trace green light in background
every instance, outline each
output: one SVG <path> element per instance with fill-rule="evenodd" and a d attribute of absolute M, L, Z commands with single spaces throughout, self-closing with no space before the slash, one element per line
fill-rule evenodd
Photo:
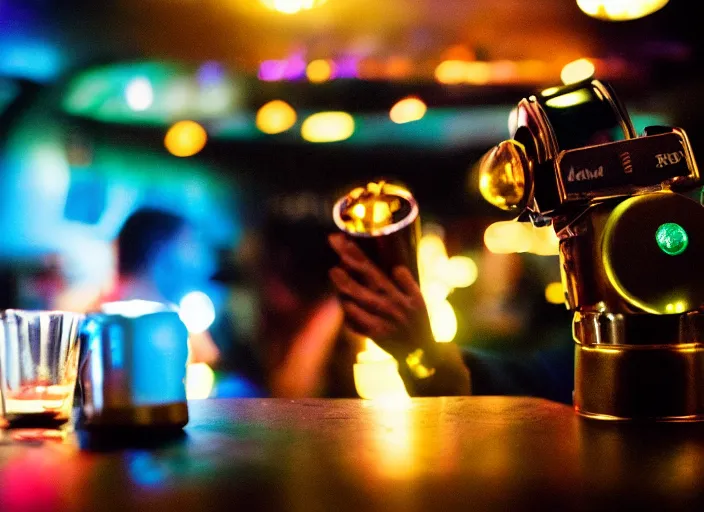
<path fill-rule="evenodd" d="M 687 232 L 679 224 L 673 223 L 665 223 L 660 225 L 656 231 L 655 237 L 659 248 L 668 255 L 676 256 L 684 252 L 688 246 L 689 242 Z"/>

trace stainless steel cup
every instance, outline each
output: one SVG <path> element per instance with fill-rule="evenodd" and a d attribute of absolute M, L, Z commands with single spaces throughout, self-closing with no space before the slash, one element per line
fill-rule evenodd
<path fill-rule="evenodd" d="M 414 197 L 406 188 L 388 183 L 369 183 L 365 190 L 356 189 L 337 200 L 333 208 L 333 218 L 336 226 L 352 240 L 357 243 L 365 254 L 385 273 L 390 274 L 394 267 L 403 265 L 409 268 L 416 281 L 419 282 L 418 259 L 417 253 L 420 236 L 420 224 L 419 207 Z M 390 216 L 382 222 L 355 222 L 355 210 L 361 204 L 360 200 L 366 200 L 365 211 L 376 203 L 389 204 L 393 202 L 397 207 L 389 209 Z"/>
<path fill-rule="evenodd" d="M 82 342 L 84 346 L 80 371 L 80 385 L 82 400 L 81 428 L 121 427 L 148 427 L 181 428 L 188 423 L 188 413 L 185 383 L 188 354 L 188 331 L 176 311 L 159 303 L 143 301 L 124 301 L 103 305 L 103 312 L 89 315 L 81 331 Z"/>

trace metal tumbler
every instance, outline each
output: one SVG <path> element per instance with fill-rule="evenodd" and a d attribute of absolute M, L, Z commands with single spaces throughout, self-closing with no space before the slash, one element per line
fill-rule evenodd
<path fill-rule="evenodd" d="M 362 251 L 383 271 L 389 275 L 395 266 L 407 266 L 418 283 L 419 281 L 417 251 L 420 238 L 420 220 L 418 204 L 410 191 L 401 186 L 381 181 L 368 183 L 366 187 L 358 187 L 339 199 L 333 207 L 333 219 L 338 228 L 359 245 Z"/>
<path fill-rule="evenodd" d="M 81 357 L 80 380 L 82 400 L 81 428 L 92 429 L 119 427 L 148 427 L 181 428 L 187 424 L 188 416 L 185 383 L 188 354 L 188 332 L 177 312 L 160 303 L 144 301 L 123 301 L 103 305 L 103 312 L 89 315 L 80 334 L 85 349 Z"/>

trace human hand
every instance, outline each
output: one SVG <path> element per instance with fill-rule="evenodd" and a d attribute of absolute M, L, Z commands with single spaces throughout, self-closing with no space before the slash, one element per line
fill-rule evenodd
<path fill-rule="evenodd" d="M 340 265 L 330 270 L 330 277 L 339 295 L 348 328 L 370 338 L 399 362 L 399 372 L 410 395 L 457 395 L 470 393 L 469 373 L 463 361 L 458 347 L 451 343 L 437 344 L 433 337 L 426 305 L 419 286 L 407 267 L 395 267 L 390 277 L 380 270 L 355 243 L 349 240 L 342 233 L 329 236 L 330 245 L 340 257 Z M 409 362 L 414 359 L 423 363 L 424 377 L 413 369 Z"/>
<path fill-rule="evenodd" d="M 382 348 L 399 360 L 403 359 L 410 353 L 419 348 L 426 349 L 434 343 L 426 306 L 419 287 L 408 268 L 402 266 L 394 268 L 391 277 L 379 269 L 356 244 L 348 239 L 342 234 L 334 234 L 329 237 L 330 244 L 340 258 L 340 265 L 330 270 L 330 277 L 340 297 L 347 324 L 352 330 L 372 339 Z"/>

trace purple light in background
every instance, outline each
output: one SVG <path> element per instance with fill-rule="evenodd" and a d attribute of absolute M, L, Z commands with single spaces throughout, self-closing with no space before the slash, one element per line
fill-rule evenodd
<path fill-rule="evenodd" d="M 205 86 L 221 83 L 225 77 L 225 71 L 223 66 L 219 63 L 215 61 L 208 61 L 201 65 L 197 72 L 197 80 L 200 85 Z"/>
<path fill-rule="evenodd" d="M 273 60 L 262 61 L 260 65 L 258 76 L 260 80 L 267 81 L 277 81 L 283 79 L 285 69 L 287 61 Z"/>
<path fill-rule="evenodd" d="M 265 81 L 292 80 L 304 78 L 307 64 L 301 54 L 295 54 L 283 60 L 268 60 L 261 62 L 258 75 L 259 79 Z"/>
<path fill-rule="evenodd" d="M 284 74 L 284 79 L 290 80 L 294 80 L 304 78 L 307 64 L 303 58 L 301 54 L 294 54 L 287 59 Z"/>
<path fill-rule="evenodd" d="M 359 58 L 350 56 L 347 56 L 335 61 L 334 71 L 333 78 L 359 78 L 358 68 Z"/>

